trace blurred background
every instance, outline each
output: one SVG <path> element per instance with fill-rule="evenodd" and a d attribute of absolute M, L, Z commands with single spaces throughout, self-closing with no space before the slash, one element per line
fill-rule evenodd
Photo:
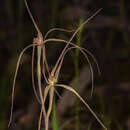
<path fill-rule="evenodd" d="M 97 60 L 101 71 L 99 76 L 95 63 L 91 57 L 89 57 L 94 69 L 94 90 L 92 98 L 90 97 L 92 84 L 90 70 L 89 72 L 89 67 L 84 57 L 74 50 L 67 55 L 64 60 L 60 75 L 59 82 L 74 87 L 87 102 L 109 130 L 130 130 L 130 59 L 130 16 L 129 18 L 130 10 L 130 0 L 111 0 L 107 1 L 99 0 L 96 1 L 92 0 L 28 0 L 28 5 L 35 20 L 44 36 L 48 30 L 55 27 L 69 29 L 75 29 L 84 21 L 102 7 L 102 10 L 91 20 L 85 25 L 83 29 L 73 40 L 74 43 L 80 45 L 85 48 L 93 54 Z M 21 62 L 16 82 L 14 98 L 14 102 L 13 119 L 10 128 L 7 127 L 10 114 L 12 85 L 17 61 L 19 55 L 23 48 L 32 43 L 33 39 L 37 35 L 36 31 L 27 11 L 23 0 L 2 0 L 0 6 L 0 62 L 0 130 L 36 130 L 37 128 L 40 106 L 36 99 L 32 88 L 31 73 L 31 59 L 32 49 L 29 49 L 24 55 Z M 72 93 L 60 89 L 56 90 L 60 93 L 61 98 L 56 97 L 57 120 L 59 125 L 59 130 L 99 130 L 103 129 L 83 104 L 74 98 Z M 65 44 L 58 44 L 47 44 L 47 57 L 50 71 L 52 69 Z M 67 40 L 72 36 L 72 33 L 66 33 L 58 31 L 54 31 L 48 36 L 50 37 L 61 38 Z M 75 84 L 75 78 L 76 78 L 79 83 Z M 44 121 L 41 127 L 44 128 Z M 34 71 L 36 75 L 36 67 Z M 52 126 L 50 122 L 50 130 Z M 45 83 L 43 80 L 43 87 Z M 36 63 L 36 57 L 34 62 Z"/>

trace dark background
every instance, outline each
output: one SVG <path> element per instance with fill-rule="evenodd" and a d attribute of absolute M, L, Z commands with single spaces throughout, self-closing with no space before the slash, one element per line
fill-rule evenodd
<path fill-rule="evenodd" d="M 94 65 L 94 90 L 93 97 L 90 99 L 91 81 L 86 84 L 85 88 L 80 92 L 81 96 L 88 100 L 93 109 L 99 116 L 107 127 L 112 130 L 130 130 L 130 68 L 130 23 L 130 0 L 111 0 L 107 1 L 101 0 L 39 0 L 28 0 L 29 7 L 43 35 L 50 29 L 54 27 L 58 27 L 68 29 L 75 29 L 78 27 L 80 19 L 85 20 L 100 8 L 102 9 L 84 28 L 81 38 L 82 46 L 89 50 L 96 58 L 101 70 L 101 75 L 97 75 L 97 70 Z M 11 92 L 14 73 L 18 56 L 23 48 L 31 43 L 36 36 L 36 32 L 31 20 L 25 7 L 24 0 L 3 0 L 0 4 L 0 76 L 0 130 L 14 129 L 20 130 L 24 128 L 26 130 L 32 129 L 37 129 L 37 124 L 39 113 L 39 109 L 40 107 L 35 99 L 31 83 L 31 49 L 27 51 L 22 59 L 22 67 L 21 64 L 17 78 L 14 99 L 15 100 L 12 124 L 10 128 L 7 128 L 9 117 L 11 98 Z M 73 57 L 74 51 L 65 59 L 60 76 L 61 83 L 69 84 L 75 77 Z M 101 129 L 94 118 L 92 116 L 80 102 L 80 123 L 81 129 L 86 130 L 90 124 L 92 125 L 92 129 Z M 47 53 L 50 69 L 55 65 L 56 60 L 64 46 L 61 44 L 57 44 L 51 45 L 50 43 L 47 47 Z M 73 110 L 72 106 L 64 110 L 68 114 L 62 113 L 61 119 L 64 124 L 69 119 L 68 127 L 63 128 L 69 130 L 74 129 L 75 125 L 74 118 L 75 114 Z M 56 31 L 51 34 L 50 36 L 58 38 L 58 36 L 67 40 L 71 37 L 71 33 L 67 34 Z M 87 64 L 82 55 L 79 59 L 79 75 L 81 71 Z M 86 78 L 90 77 L 86 72 Z M 63 89 L 60 93 L 64 93 Z"/>

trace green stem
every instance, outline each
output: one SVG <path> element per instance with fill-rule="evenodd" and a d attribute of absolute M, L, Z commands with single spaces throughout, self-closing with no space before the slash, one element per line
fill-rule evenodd
<path fill-rule="evenodd" d="M 75 52 L 75 57 L 74 64 L 75 68 L 74 66 L 75 70 L 75 74 L 76 82 L 75 81 L 76 87 L 79 87 L 79 82 L 77 76 L 78 78 L 79 72 L 79 49 L 76 49 Z M 75 99 L 75 122 L 76 126 L 75 124 L 75 130 L 79 130 L 80 129 L 80 125 L 79 112 L 80 109 L 79 102 L 77 99 L 77 96 Z M 81 37 L 83 29 L 82 27 L 77 34 L 77 45 L 80 46 L 81 44 Z M 83 22 L 83 21 L 84 20 L 80 19 L 79 23 L 79 27 Z"/>
<path fill-rule="evenodd" d="M 52 124 L 53 130 L 59 130 L 59 123 L 58 123 L 56 111 L 55 106 L 55 95 L 53 99 L 52 113 Z"/>

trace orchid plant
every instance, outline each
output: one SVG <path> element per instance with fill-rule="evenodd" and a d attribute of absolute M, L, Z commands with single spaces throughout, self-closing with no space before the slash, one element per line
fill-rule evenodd
<path fill-rule="evenodd" d="M 89 110 L 96 119 L 105 130 L 107 130 L 107 129 L 102 122 L 90 107 L 85 100 L 78 94 L 79 93 L 70 86 L 63 84 L 59 84 L 58 81 L 60 72 L 62 65 L 64 59 L 66 54 L 73 49 L 79 49 L 80 51 L 84 56 L 88 62 L 89 63 L 92 79 L 92 89 L 93 87 L 93 71 L 91 63 L 87 55 L 91 56 L 95 62 L 99 71 L 100 71 L 96 60 L 92 53 L 87 50 L 84 48 L 77 45 L 72 42 L 73 39 L 76 35 L 78 31 L 96 15 L 100 12 L 101 9 L 100 9 L 94 13 L 94 14 L 85 21 L 75 30 L 69 30 L 58 28 L 54 28 L 48 31 L 44 37 L 44 39 L 42 35 L 42 34 L 35 21 L 30 11 L 26 0 L 24 0 L 26 7 L 32 21 L 37 32 L 37 37 L 33 39 L 33 44 L 31 44 L 24 48 L 20 54 L 17 62 L 16 69 L 13 82 L 12 97 L 11 112 L 9 124 L 9 126 L 12 120 L 14 93 L 16 80 L 19 67 L 21 59 L 26 50 L 32 47 L 32 85 L 37 99 L 41 106 L 41 110 L 39 118 L 38 130 L 42 129 L 41 128 L 41 121 L 42 117 L 44 117 L 45 123 L 45 130 L 48 130 L 49 128 L 49 121 L 50 115 L 52 111 L 52 107 L 54 95 L 54 92 L 58 93 L 56 90 L 56 88 L 62 88 L 66 89 L 70 91 L 78 97 L 82 102 Z M 53 43 L 51 42 L 63 43 L 66 45 L 65 46 L 53 68 L 51 71 L 49 69 L 46 56 L 46 46 L 44 46 L 48 43 Z M 65 39 L 53 38 L 48 38 L 47 40 L 47 36 L 54 31 L 60 31 L 69 32 L 73 32 L 73 34 L 69 40 L 69 41 L 63 40 Z M 37 81 L 40 98 L 39 97 L 36 91 L 34 79 L 34 61 L 35 49 L 37 49 Z M 47 84 L 44 89 L 44 91 L 42 90 L 42 86 L 41 82 L 42 78 L 42 74 Z M 46 111 L 45 107 L 45 104 L 47 100 L 46 101 L 48 95 L 49 97 L 49 105 Z"/>

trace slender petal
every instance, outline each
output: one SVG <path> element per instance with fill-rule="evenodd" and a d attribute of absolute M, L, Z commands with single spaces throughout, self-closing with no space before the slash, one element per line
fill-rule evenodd
<path fill-rule="evenodd" d="M 90 107 L 84 100 L 74 89 L 69 86 L 62 84 L 57 84 L 54 86 L 58 86 L 66 89 L 70 91 L 78 97 L 84 104 L 89 110 L 96 119 L 105 130 L 107 130 L 107 129 L 101 121 Z"/>

